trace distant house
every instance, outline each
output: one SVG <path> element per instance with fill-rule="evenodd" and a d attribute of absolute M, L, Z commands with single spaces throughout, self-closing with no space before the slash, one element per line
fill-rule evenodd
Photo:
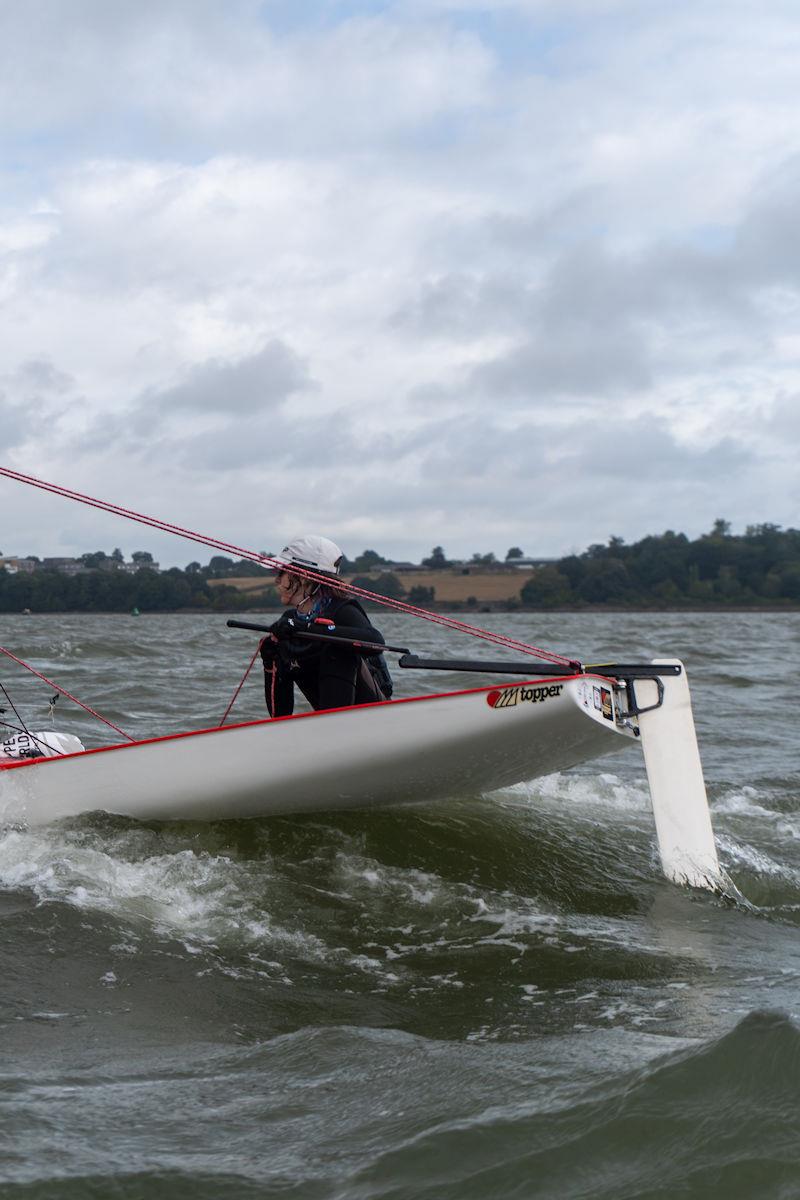
<path fill-rule="evenodd" d="M 546 566 L 555 564 L 561 560 L 558 558 L 548 558 L 516 557 L 518 558 L 507 559 L 504 564 L 505 567 L 513 567 L 519 569 L 530 570 L 534 568 Z"/>
<path fill-rule="evenodd" d="M 0 568 L 4 568 L 9 574 L 14 574 L 22 572 L 31 572 L 35 570 L 37 565 L 36 559 L 29 557 L 21 558 L 14 556 L 2 556 L 0 559 Z"/>
<path fill-rule="evenodd" d="M 43 557 L 39 569 L 55 571 L 63 574 L 72 575 L 82 572 L 86 569 L 82 561 L 73 557 Z"/>
<path fill-rule="evenodd" d="M 160 564 L 154 561 L 133 561 L 131 562 L 113 563 L 113 566 L 117 569 L 129 574 L 134 574 L 143 569 L 148 569 L 156 572 L 160 572 Z M 109 565 L 104 562 L 104 566 Z"/>
<path fill-rule="evenodd" d="M 149 560 L 138 560 L 127 562 L 122 559 L 110 556 L 106 556 L 97 565 L 94 569 L 98 569 L 106 571 L 117 571 L 129 574 L 134 574 L 143 569 L 148 569 L 158 572 L 160 569 L 160 565 L 151 559 Z"/>
<path fill-rule="evenodd" d="M 32 557 L 21 558 L 0 556 L 0 567 L 4 566 L 9 573 L 16 573 L 20 571 L 31 572 L 37 570 L 55 571 L 67 575 L 74 575 L 93 569 L 112 571 L 118 570 L 129 574 L 133 574 L 144 568 L 160 572 L 160 564 L 154 561 L 134 561 L 126 562 L 110 556 L 103 558 L 93 566 L 87 566 L 82 558 L 62 556 L 50 556 L 39 560 Z"/>

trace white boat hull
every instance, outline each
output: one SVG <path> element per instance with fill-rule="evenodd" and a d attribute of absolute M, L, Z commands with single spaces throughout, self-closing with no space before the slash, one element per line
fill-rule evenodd
<path fill-rule="evenodd" d="M 34 825 L 97 810 L 148 820 L 209 820 L 404 804 L 481 793 L 549 774 L 618 750 L 633 740 L 633 730 L 617 718 L 616 699 L 607 680 L 590 677 L 541 680 L 263 721 L 92 750 L 64 757 L 24 761 L 0 767 L 0 820 Z"/>

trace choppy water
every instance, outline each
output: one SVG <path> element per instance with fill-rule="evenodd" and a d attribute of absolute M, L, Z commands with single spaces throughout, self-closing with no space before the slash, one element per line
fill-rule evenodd
<path fill-rule="evenodd" d="M 493 795 L 398 811 L 200 824 L 148 824 L 98 815 L 34 830 L 0 829 L 0 1130 L 0 1194 L 4 1197 L 153 1197 L 451 1198 L 800 1197 L 800 752 L 796 694 L 800 614 L 604 615 L 482 617 L 538 644 L 591 658 L 679 655 L 687 662 L 721 858 L 752 909 L 672 887 L 659 875 L 643 767 L 637 747 L 579 770 Z M 226 630 L 223 617 L 87 617 L 17 617 L 4 622 L 3 643 L 135 735 L 199 727 L 218 722 L 253 647 L 249 635 Z M 385 634 L 422 652 L 476 652 L 476 646 L 429 627 L 386 616 Z M 48 689 L 9 665 L 0 676 L 31 725 L 44 728 Z M 57 726 L 93 744 L 115 739 L 61 700 Z M 256 678 L 234 710 L 240 718 L 262 715 Z M 432 680 L 407 674 L 400 689 L 410 695 Z"/>

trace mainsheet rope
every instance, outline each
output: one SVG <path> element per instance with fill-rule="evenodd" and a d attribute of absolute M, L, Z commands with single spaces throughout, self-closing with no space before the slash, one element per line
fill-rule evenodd
<path fill-rule="evenodd" d="M 33 487 L 186 539 L 216 549 L 236 554 L 241 558 L 277 569 L 286 569 L 286 564 L 269 555 L 265 555 L 130 509 L 25 474 L 6 467 L 0 467 L 0 475 Z M 487 630 L 439 613 L 431 612 L 395 598 L 383 596 L 342 580 L 336 579 L 337 589 L 406 614 L 416 616 L 429 621 L 510 649 L 551 661 L 571 665 L 579 665 L 575 660 L 494 631 Z M 331 581 L 329 576 L 292 564 L 292 572 L 316 583 L 330 585 Z"/>
<path fill-rule="evenodd" d="M 240 693 L 251 671 L 260 652 L 261 647 L 261 643 L 259 642 L 241 679 L 235 690 L 222 718 L 219 723 L 220 728 L 224 725 L 233 708 Z M 273 678 L 275 669 L 273 664 Z"/>

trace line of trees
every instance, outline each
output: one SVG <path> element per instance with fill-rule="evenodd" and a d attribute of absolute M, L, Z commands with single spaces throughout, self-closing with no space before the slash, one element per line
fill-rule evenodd
<path fill-rule="evenodd" d="M 710 532 L 693 540 L 672 531 L 646 537 L 629 545 L 619 536 L 534 570 L 516 595 L 508 597 L 508 606 L 554 609 L 600 606 L 642 608 L 800 605 L 800 531 L 767 524 L 748 526 L 743 535 L 732 535 L 729 522 L 718 518 Z M 135 574 L 94 567 L 73 575 L 47 570 L 12 573 L 0 568 L 0 612 L 94 611 L 99 612 L 204 610 L 220 612 L 279 606 L 270 571 L 252 562 L 215 555 L 205 567 L 198 562 L 160 572 L 143 565 Z M 388 561 L 373 551 L 365 551 L 353 562 L 372 574 L 356 574 L 353 583 L 373 592 L 428 607 L 436 603 L 434 588 L 418 585 L 406 589 L 399 575 L 379 568 Z M 263 588 L 243 591 L 223 581 L 237 577 L 263 577 Z M 444 570 L 450 565 L 441 547 L 436 547 L 426 564 Z M 466 605 L 478 603 L 472 596 Z"/>
<path fill-rule="evenodd" d="M 143 612 L 189 609 L 224 612 L 246 609 L 252 602 L 252 596 L 224 584 L 212 588 L 204 572 L 191 570 L 192 563 L 185 571 L 175 567 L 161 573 L 145 567 L 133 574 L 98 569 L 90 569 L 75 575 L 43 570 L 13 574 L 0 569 L 0 612 L 127 612 L 136 608 Z M 259 596 L 265 607 L 279 604 L 275 589 L 266 586 Z"/>
<path fill-rule="evenodd" d="M 502 563 L 493 552 L 483 553 L 476 552 L 467 560 L 451 560 L 447 558 L 443 547 L 435 546 L 429 556 L 421 559 L 421 565 L 434 570 L 443 570 L 456 567 L 461 569 L 464 565 L 487 566 L 502 566 L 503 562 L 513 566 L 516 560 L 524 559 L 524 553 L 521 547 L 516 546 L 509 548 Z M 365 554 L 374 553 L 366 550 Z"/>
<path fill-rule="evenodd" d="M 646 537 L 628 546 L 621 537 L 611 537 L 607 544 L 594 545 L 581 555 L 572 555 L 537 570 L 522 588 L 521 599 L 525 606 L 553 609 L 601 605 L 637 608 L 675 606 L 695 607 L 793 605 L 800 604 L 800 529 L 783 530 L 775 524 L 750 525 L 743 535 L 732 535 L 729 522 L 718 518 L 710 532 L 693 540 L 672 531 Z"/>

